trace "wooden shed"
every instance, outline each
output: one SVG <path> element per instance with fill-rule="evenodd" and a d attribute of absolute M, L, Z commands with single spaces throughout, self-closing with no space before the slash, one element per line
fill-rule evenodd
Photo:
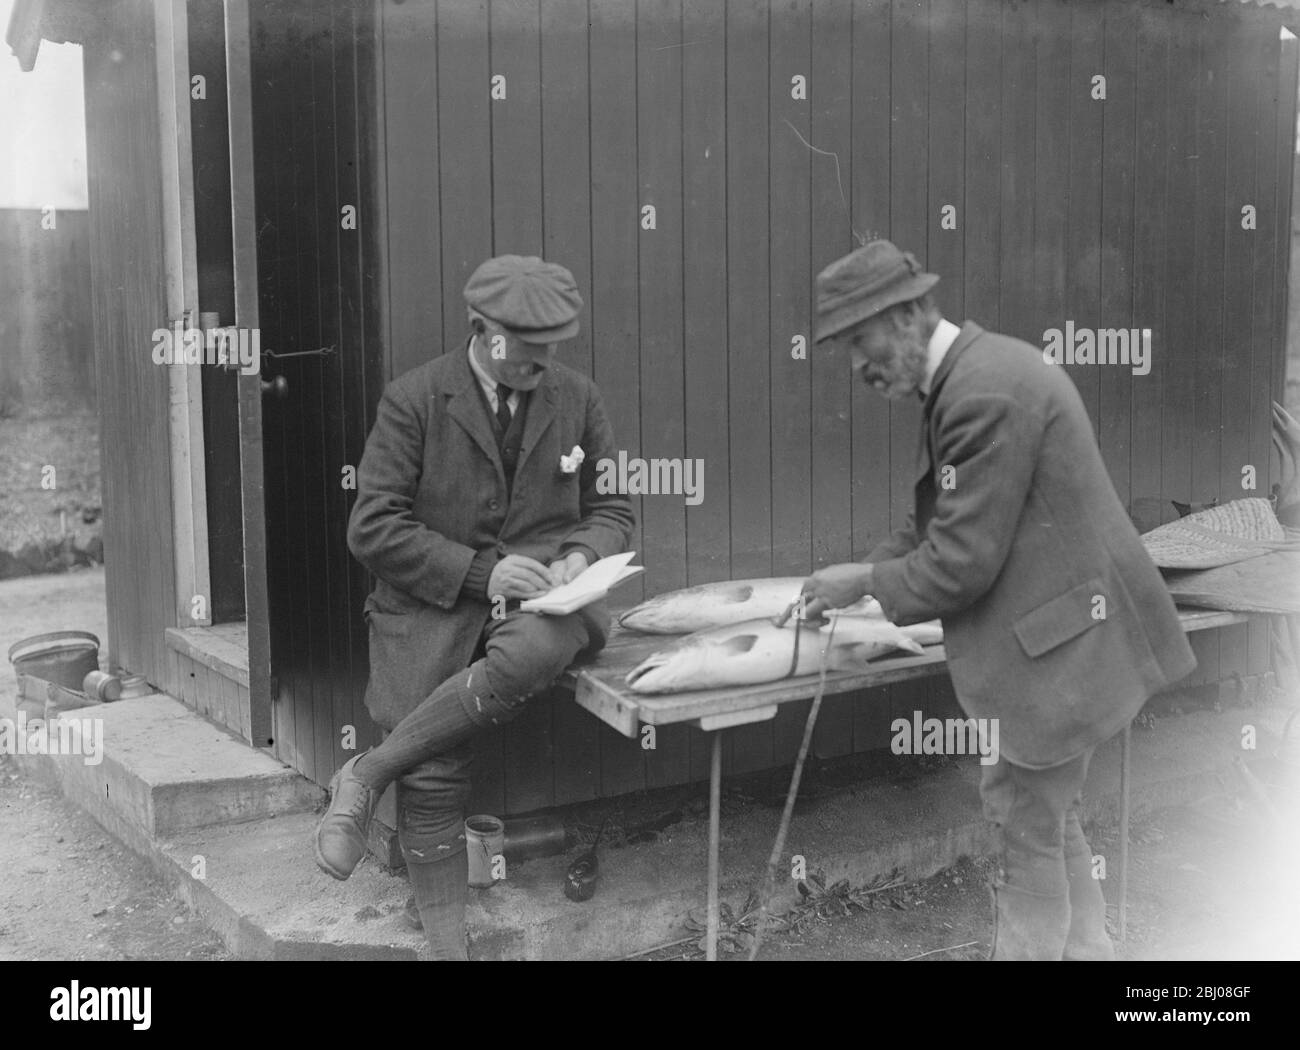
<path fill-rule="evenodd" d="M 888 236 L 937 272 L 943 312 L 1040 344 L 1049 328 L 1151 329 L 1151 368 L 1071 365 L 1117 488 L 1143 529 L 1174 516 L 1171 501 L 1223 500 L 1270 491 L 1269 401 L 1282 395 L 1297 84 L 1296 11 L 1266 3 L 1205 0 L 296 0 L 18 0 L 7 39 L 29 67 L 41 38 L 79 40 L 85 50 L 95 342 L 101 419 L 111 657 L 322 784 L 346 757 L 347 726 L 364 745 L 375 733 L 362 704 L 368 647 L 360 609 L 371 582 L 345 548 L 349 467 L 357 463 L 385 381 L 463 342 L 465 278 L 493 253 L 541 254 L 572 269 L 588 303 L 561 360 L 598 381 L 628 456 L 702 459 L 705 497 L 639 496 L 636 546 L 647 572 L 619 600 L 716 579 L 791 574 L 860 556 L 907 513 L 919 407 L 878 400 L 810 345 L 813 275 L 864 237 Z M 474 807 L 507 814 L 696 779 L 708 769 L 696 731 L 663 732 L 647 752 L 560 697 L 484 741 Z M 816 745 L 825 757 L 887 746 L 891 712 L 950 706 L 951 689 L 936 683 L 901 685 L 826 702 Z M 260 335 L 261 375 L 153 361 L 151 332 L 197 325 L 201 314 Z M 1200 683 L 1267 668 L 1267 633 L 1241 625 L 1196 636 Z M 724 761 L 735 772 L 790 762 L 804 714 L 789 704 L 774 722 L 734 730 Z"/>

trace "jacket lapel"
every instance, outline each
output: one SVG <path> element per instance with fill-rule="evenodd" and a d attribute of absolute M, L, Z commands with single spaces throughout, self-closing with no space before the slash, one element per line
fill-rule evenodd
<path fill-rule="evenodd" d="M 496 441 L 485 413 L 479 391 L 475 389 L 476 380 L 470 368 L 467 355 L 468 347 L 468 342 L 455 352 L 458 356 L 454 380 L 449 384 L 447 412 L 469 435 L 495 465 L 503 488 L 505 478 L 504 471 Z"/>
<path fill-rule="evenodd" d="M 931 457 L 929 451 L 930 442 L 929 429 L 929 419 L 925 418 L 919 430 L 919 436 L 914 477 L 917 484 L 930 477 L 932 466 Z"/>

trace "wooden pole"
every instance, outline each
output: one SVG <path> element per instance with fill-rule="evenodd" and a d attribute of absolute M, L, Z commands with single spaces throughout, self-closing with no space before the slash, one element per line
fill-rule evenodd
<path fill-rule="evenodd" d="M 716 961 L 719 926 L 720 824 L 721 749 L 722 731 L 716 730 L 711 735 L 710 802 L 706 944 L 706 961 Z"/>
<path fill-rule="evenodd" d="M 1121 944 L 1126 940 L 1127 914 L 1127 892 L 1129 857 L 1130 783 L 1130 763 L 1131 723 L 1123 729 L 1121 744 L 1120 793 L 1120 861 L 1118 919 L 1118 933 Z"/>

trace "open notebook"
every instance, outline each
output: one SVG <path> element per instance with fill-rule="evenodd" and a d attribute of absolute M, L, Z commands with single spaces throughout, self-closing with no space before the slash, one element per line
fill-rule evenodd
<path fill-rule="evenodd" d="M 644 567 L 628 565 L 637 552 L 628 552 L 598 560 L 578 576 L 564 585 L 555 588 L 540 597 L 525 600 L 520 603 L 520 610 L 552 615 L 565 615 L 602 598 L 615 586 L 627 579 L 644 571 Z"/>

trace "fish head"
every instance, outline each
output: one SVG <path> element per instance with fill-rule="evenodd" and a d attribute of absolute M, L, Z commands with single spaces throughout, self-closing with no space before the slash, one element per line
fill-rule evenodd
<path fill-rule="evenodd" d="M 650 693 L 682 691 L 709 687 L 720 663 L 749 653 L 758 642 L 757 632 L 728 631 L 721 636 L 717 630 L 694 634 L 652 654 L 626 676 L 625 681 L 633 691 Z"/>

